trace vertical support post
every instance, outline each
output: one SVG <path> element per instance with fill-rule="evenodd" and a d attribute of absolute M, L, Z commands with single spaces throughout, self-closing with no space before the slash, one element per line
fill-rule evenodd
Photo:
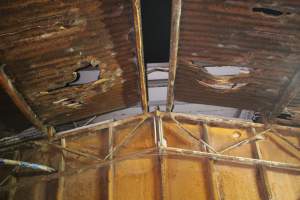
<path fill-rule="evenodd" d="M 109 167 L 108 176 L 108 198 L 109 200 L 113 200 L 114 198 L 114 165 L 112 162 Z M 109 136 L 108 140 L 109 144 L 109 154 L 110 152 L 109 160 L 112 161 L 113 159 L 113 142 L 114 144 L 113 137 L 114 139 L 113 132 L 113 127 L 112 123 L 110 123 L 109 128 Z"/>
<path fill-rule="evenodd" d="M 56 131 L 55 130 L 53 126 L 49 126 L 48 128 L 47 126 L 47 133 L 48 139 L 50 142 L 53 138 Z"/>
<path fill-rule="evenodd" d="M 146 85 L 146 80 L 145 75 L 146 77 L 144 60 L 143 43 L 142 31 L 141 12 L 141 5 L 140 0 L 132 0 L 133 10 L 134 25 L 135 31 L 136 46 L 137 60 L 139 71 L 139 81 L 141 100 L 142 108 L 144 113 L 147 113 L 149 109 L 148 106 L 148 97 Z"/>
<path fill-rule="evenodd" d="M 266 168 L 264 166 L 259 165 L 257 168 L 258 176 L 259 180 L 258 180 L 260 185 L 261 185 L 262 191 L 264 200 L 271 200 L 273 199 L 271 189 L 269 182 L 269 180 L 266 172 Z M 256 159 L 262 159 L 262 155 L 259 144 L 256 142 L 253 143 L 254 149 L 254 154 Z M 253 136 L 257 134 L 255 128 L 252 127 L 251 129 L 251 133 Z"/>
<path fill-rule="evenodd" d="M 218 184 L 218 179 L 215 170 L 214 161 L 209 159 L 208 160 L 208 164 L 209 178 L 212 195 L 212 197 L 211 199 L 217 200 L 221 200 L 223 199 L 220 192 Z M 211 144 L 209 136 L 209 132 L 208 127 L 206 123 L 204 123 L 203 126 L 203 139 L 208 145 L 212 145 Z M 203 145 L 205 151 L 211 153 L 211 151 L 207 146 Z"/>
<path fill-rule="evenodd" d="M 168 190 L 167 174 L 166 176 L 167 168 L 167 161 L 162 154 L 166 147 L 167 147 L 166 142 L 164 138 L 163 128 L 162 121 L 160 114 L 158 110 L 157 110 L 154 112 L 155 116 L 154 114 L 155 124 L 154 122 L 155 128 L 155 132 L 157 141 L 157 145 L 159 153 L 160 174 L 161 194 L 161 198 L 162 200 L 167 199 L 168 195 L 167 188 Z"/>
<path fill-rule="evenodd" d="M 176 74 L 177 66 L 178 45 L 179 43 L 180 23 L 181 14 L 182 0 L 173 0 L 172 3 L 172 12 L 171 31 L 170 52 L 170 57 L 169 62 L 170 60 L 169 75 L 168 87 L 167 98 L 167 109 L 166 107 L 167 112 L 171 112 L 173 108 L 174 104 L 174 87 Z"/>
<path fill-rule="evenodd" d="M 63 200 L 64 198 L 64 190 L 65 180 L 64 176 L 60 176 L 58 180 L 58 187 L 56 197 L 57 200 Z M 64 156 L 64 152 L 62 149 L 62 153 L 60 158 L 59 169 L 59 173 L 61 173 L 65 171 L 65 163 Z M 66 148 L 66 142 L 65 138 L 61 138 L 61 146 L 64 148 Z"/>

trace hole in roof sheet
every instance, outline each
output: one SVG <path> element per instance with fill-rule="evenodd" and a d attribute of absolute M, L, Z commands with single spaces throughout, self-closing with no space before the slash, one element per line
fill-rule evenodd
<path fill-rule="evenodd" d="M 94 82 L 100 79 L 100 71 L 98 70 L 99 66 L 98 65 L 94 66 L 93 67 L 90 63 L 89 65 L 74 72 L 73 72 L 75 79 L 71 82 L 68 83 L 67 86 L 70 85 L 80 85 L 89 83 Z"/>
<path fill-rule="evenodd" d="M 251 70 L 247 67 L 231 66 L 208 66 L 204 67 L 205 72 L 206 72 L 211 75 L 216 76 L 238 76 L 244 74 L 250 74 Z"/>
<path fill-rule="evenodd" d="M 92 61 L 90 62 L 81 62 L 80 65 L 81 67 L 74 72 L 72 73 L 73 77 L 72 80 L 64 84 L 64 85 L 52 88 L 51 88 L 46 92 L 51 92 L 65 88 L 73 86 L 76 86 L 90 83 L 98 81 L 101 77 L 100 78 L 100 73 L 99 64 Z"/>
<path fill-rule="evenodd" d="M 233 83 L 229 82 L 219 83 L 215 83 L 213 84 L 205 82 L 206 81 L 197 80 L 199 84 L 208 88 L 214 89 L 215 91 L 223 93 L 230 92 L 238 90 L 247 85 L 247 83 Z"/>
<path fill-rule="evenodd" d="M 262 13 L 266 15 L 275 16 L 279 16 L 283 14 L 283 12 L 281 12 L 281 11 L 269 8 L 259 7 L 255 7 L 251 10 L 254 12 Z"/>

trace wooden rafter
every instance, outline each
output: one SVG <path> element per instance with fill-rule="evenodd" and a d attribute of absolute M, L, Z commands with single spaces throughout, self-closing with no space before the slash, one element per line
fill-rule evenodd
<path fill-rule="evenodd" d="M 179 34 L 180 27 L 181 7 L 181 0 L 173 0 L 172 3 L 172 12 L 171 33 L 170 52 L 170 56 L 169 63 L 170 61 L 169 74 L 168 90 L 167 95 L 167 112 L 171 112 L 173 108 L 174 102 L 174 87 L 176 74 L 177 64 L 177 56 L 178 52 Z"/>
<path fill-rule="evenodd" d="M 32 122 L 32 124 L 42 131 L 42 132 L 47 133 L 49 128 L 45 125 L 43 123 L 39 118 L 34 112 L 28 104 L 20 92 L 18 92 L 18 91 L 11 80 L 5 72 L 4 69 L 4 65 L 0 66 L 0 85 L 6 92 L 8 94 L 15 104 L 25 116 L 26 118 Z"/>
<path fill-rule="evenodd" d="M 300 91 L 300 67 L 296 72 L 287 86 L 281 93 L 279 96 L 277 103 L 275 104 L 273 109 L 271 113 L 271 119 L 272 119 L 279 115 L 290 102 Z"/>
<path fill-rule="evenodd" d="M 140 89 L 141 101 L 143 112 L 148 112 L 149 108 L 148 107 L 148 96 L 146 87 L 145 70 L 144 58 L 143 47 L 142 27 L 141 18 L 141 7 L 140 0 L 132 0 L 133 10 L 134 25 L 135 29 L 136 48 L 137 56 L 137 60 L 139 71 L 139 85 Z"/>

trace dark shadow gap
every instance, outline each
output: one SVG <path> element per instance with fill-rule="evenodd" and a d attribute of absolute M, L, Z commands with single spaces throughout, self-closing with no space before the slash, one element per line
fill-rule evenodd
<path fill-rule="evenodd" d="M 281 11 L 269 8 L 257 7 L 256 7 L 252 9 L 254 11 L 252 12 L 257 12 L 262 13 L 266 15 L 275 16 L 279 16 L 283 14 L 283 12 L 281 12 Z"/>
<path fill-rule="evenodd" d="M 171 0 L 141 0 L 142 12 L 142 23 L 143 35 L 144 51 L 145 63 L 169 62 L 170 37 L 171 15 Z"/>

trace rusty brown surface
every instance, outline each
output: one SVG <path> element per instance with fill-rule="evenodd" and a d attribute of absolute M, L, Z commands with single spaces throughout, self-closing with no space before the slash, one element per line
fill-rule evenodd
<path fill-rule="evenodd" d="M 175 84 L 175 100 L 197 103 L 226 106 L 267 112 L 271 111 L 295 73 L 300 68 L 300 20 L 299 16 L 300 10 L 300 2 L 291 0 L 281 1 L 251 1 L 253 0 L 241 1 L 193 0 L 184 0 L 182 5 L 178 53 L 178 66 Z M 208 66 L 231 66 L 246 67 L 251 71 L 247 74 L 242 74 L 226 77 L 219 77 L 213 76 L 207 73 L 204 68 Z M 261 12 L 253 12 L 264 8 L 276 10 L 275 16 Z M 214 88 L 227 84 L 237 84 L 228 89 Z M 291 103 L 294 107 L 299 107 L 299 102 L 296 97 Z"/>
<path fill-rule="evenodd" d="M 73 121 L 137 104 L 139 98 L 137 81 L 138 81 L 135 52 L 134 29 L 131 2 L 126 0 L 109 0 L 97 1 L 93 0 L 75 1 L 46 1 L 42 0 L 26 1 L 4 1 L 0 3 L 0 62 L 6 64 L 6 72 L 11 78 L 16 86 L 32 109 L 44 123 L 55 125 Z M 93 65 L 95 70 L 100 69 L 100 80 L 77 86 L 66 85 L 74 80 L 74 73 L 88 64 Z"/>

